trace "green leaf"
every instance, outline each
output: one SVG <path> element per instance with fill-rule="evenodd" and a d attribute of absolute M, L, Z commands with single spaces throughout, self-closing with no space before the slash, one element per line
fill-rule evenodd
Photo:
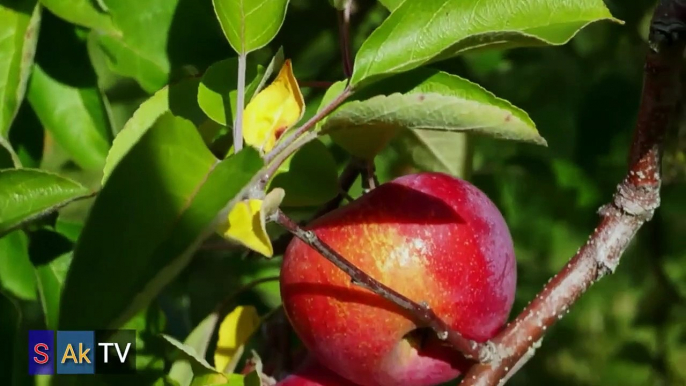
<path fill-rule="evenodd" d="M 107 54 L 110 66 L 113 70 L 122 75 L 134 78 L 140 84 L 142 88 L 151 93 L 157 91 L 167 83 L 171 65 L 167 54 L 169 34 L 179 0 L 106 0 L 108 9 L 116 28 L 121 31 L 121 36 L 102 34 L 99 38 L 99 43 Z"/>
<path fill-rule="evenodd" d="M 0 136 L 0 169 L 4 169 L 8 168 L 17 167 L 17 168 L 21 167 L 21 161 L 9 142 L 4 138 Z"/>
<path fill-rule="evenodd" d="M 54 135 L 56 141 L 68 152 L 75 162 L 85 169 L 100 170 L 104 165 L 110 144 L 106 134 L 110 131 L 108 118 L 100 92 L 96 87 L 88 88 L 80 88 L 63 83 L 52 77 L 36 63 L 32 74 L 27 97 L 44 127 Z"/>
<path fill-rule="evenodd" d="M 242 386 L 246 384 L 245 381 L 247 377 L 240 374 L 214 374 L 208 373 L 195 377 L 192 382 L 190 386 Z M 257 386 L 261 386 L 259 383 Z"/>
<path fill-rule="evenodd" d="M 34 57 L 39 30 L 40 16 L 40 8 L 35 0 L 20 0 L 9 3 L 5 2 L 0 3 L 0 56 L 3 60 L 0 60 L 0 137 L 7 137 L 12 122 L 18 111 L 25 93 L 26 87 Z"/>
<path fill-rule="evenodd" d="M 49 12 L 44 12 L 41 24 L 41 37 L 38 44 L 36 62 L 28 88 L 28 99 L 32 110 L 43 128 L 51 133 L 58 145 L 83 169 L 101 171 L 113 136 L 103 95 L 98 86 L 96 73 L 89 58 L 87 46 L 79 28 L 57 17 Z M 31 122 L 29 112 L 20 111 L 28 122 Z M 30 127 L 26 127 L 24 131 L 30 131 Z"/>
<path fill-rule="evenodd" d="M 102 184 L 106 182 L 115 167 L 128 152 L 152 126 L 158 118 L 167 112 L 171 112 L 173 115 L 187 119 L 199 126 L 207 119 L 197 103 L 198 86 L 200 81 L 196 79 L 185 79 L 175 84 L 163 88 L 141 104 L 116 137 L 109 152 L 104 166 Z"/>
<path fill-rule="evenodd" d="M 495 96 L 480 86 L 460 77 L 431 69 L 419 69 L 402 76 L 390 79 L 367 91 L 368 95 L 381 94 L 366 99 L 365 92 L 358 95 L 356 100 L 346 103 L 333 112 L 322 124 L 322 133 L 330 132 L 334 141 L 356 156 L 369 159 L 379 153 L 402 128 L 457 132 L 466 132 L 486 135 L 498 138 L 522 141 L 545 145 L 545 141 L 538 133 L 534 124 L 525 112 L 506 101 Z"/>
<path fill-rule="evenodd" d="M 214 231 L 214 223 L 233 203 L 234 199 L 262 167 L 263 163 L 255 149 L 246 149 L 220 162 L 209 152 L 196 128 L 190 121 L 166 113 L 153 125 L 118 163 L 95 201 L 74 251 L 74 258 L 65 284 L 60 315 L 60 328 L 66 329 L 118 327 L 150 302 L 187 264 L 198 245 Z M 106 308 L 95 306 L 99 304 L 108 304 Z"/>
<path fill-rule="evenodd" d="M 209 118 L 222 125 L 233 125 L 234 118 L 236 113 L 237 99 L 237 84 L 238 62 L 237 58 L 230 58 L 216 63 L 209 67 L 203 76 L 199 87 L 197 96 L 199 106 Z M 265 72 L 264 66 L 247 66 L 246 79 L 253 79 L 250 83 L 246 85 L 246 96 L 250 97 L 254 94 Z"/>
<path fill-rule="evenodd" d="M 74 181 L 43 170 L 31 169 L 10 169 L 0 171 L 0 235 L 4 234 L 31 221 L 46 215 L 74 201 L 88 196 L 89 192 L 85 187 Z"/>
<path fill-rule="evenodd" d="M 335 197 L 339 191 L 338 178 L 336 162 L 328 148 L 319 139 L 308 143 L 299 150 L 280 167 L 278 173 L 270 184 L 270 188 L 282 187 L 286 193 L 282 205 L 287 206 L 315 206 L 323 204 Z"/>
<path fill-rule="evenodd" d="M 471 159 L 472 155 L 468 143 L 469 138 L 463 133 L 415 129 L 417 130 L 404 129 L 391 141 L 391 146 L 400 154 L 406 157 L 416 167 L 422 170 L 440 172 L 467 179 L 470 171 Z"/>
<path fill-rule="evenodd" d="M 212 313 L 200 322 L 191 332 L 185 340 L 183 344 L 186 352 L 192 352 L 191 358 L 185 356 L 177 360 L 173 363 L 169 373 L 170 378 L 178 382 L 179 386 L 186 386 L 190 385 L 195 373 L 193 362 L 198 362 L 195 364 L 207 365 L 214 370 L 204 359 L 211 339 L 219 319 L 218 313 Z"/>
<path fill-rule="evenodd" d="M 601 0 L 560 1 L 556 0 L 423 0 L 403 2 L 365 41 L 357 54 L 351 81 L 353 85 L 362 85 L 389 75 L 411 70 L 425 64 L 449 58 L 472 49 L 492 47 L 507 48 L 522 46 L 557 45 L 565 44 L 580 30 L 589 24 L 601 20 L 615 20 Z"/>
<path fill-rule="evenodd" d="M 405 0 L 379 0 L 379 2 L 391 12 L 398 8 Z"/>
<path fill-rule="evenodd" d="M 72 259 L 72 253 L 69 252 L 46 264 L 36 267 L 35 271 L 37 279 L 38 291 L 44 314 L 47 328 L 56 330 L 58 325 L 60 297 L 67 272 Z"/>
<path fill-rule="evenodd" d="M 90 0 L 40 0 L 41 4 L 50 11 L 59 17 L 74 24 L 101 31 L 114 34 L 119 34 L 119 31 L 113 25 L 111 17 L 96 7 L 94 2 Z"/>
<path fill-rule="evenodd" d="M 183 383 L 174 377 L 181 375 L 178 371 L 172 376 L 173 368 L 170 372 L 169 378 L 176 382 L 181 386 L 195 386 L 216 385 L 225 384 L 228 380 L 226 376 L 215 369 L 205 360 L 204 356 L 196 351 L 194 347 L 180 342 L 174 338 L 168 335 L 162 334 L 163 338 L 180 351 L 180 358 L 174 363 L 185 363 L 190 370 L 190 374 L 185 371 L 182 378 Z"/>
<path fill-rule="evenodd" d="M 342 81 L 338 81 L 329 86 L 329 87 L 322 98 L 318 107 L 317 112 L 321 111 L 324 108 L 344 91 L 347 85 L 347 81 L 343 80 Z M 315 126 L 316 130 L 320 129 L 328 116 L 321 120 Z M 373 94 L 369 96 L 366 97 L 371 97 Z M 364 95 L 365 91 L 362 92 Z M 357 98 L 351 98 L 354 99 L 359 99 Z"/>
<path fill-rule="evenodd" d="M 280 29 L 284 21 L 289 0 L 213 0 L 215 12 L 226 37 L 233 49 L 240 54 L 245 54 L 263 47 L 269 43 L 276 35 Z"/>
<path fill-rule="evenodd" d="M 28 300 L 34 300 L 36 297 L 36 279 L 33 272 L 33 266 L 29 258 L 28 249 L 28 239 L 23 231 L 18 230 L 6 235 L 0 239 L 0 288 L 21 299 Z"/>

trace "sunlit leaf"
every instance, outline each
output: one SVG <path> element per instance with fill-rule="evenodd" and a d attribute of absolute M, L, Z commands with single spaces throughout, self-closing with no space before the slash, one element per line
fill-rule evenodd
<path fill-rule="evenodd" d="M 166 113 L 152 125 L 117 164 L 94 203 L 74 251 L 74 257 L 65 283 L 60 316 L 60 328 L 90 329 L 120 326 L 144 307 L 187 265 L 200 243 L 216 229 L 215 221 L 227 210 L 264 164 L 254 149 L 248 148 L 221 161 L 217 160 L 208 150 L 195 126 L 188 120 Z M 108 304 L 97 308 L 96 304 Z"/>
<path fill-rule="evenodd" d="M 474 133 L 503 139 L 523 141 L 543 145 L 547 144 L 539 134 L 534 123 L 524 111 L 497 97 L 480 86 L 460 77 L 431 69 L 419 69 L 407 74 L 384 81 L 360 94 L 354 100 L 344 104 L 327 117 L 322 126 L 322 133 L 330 132 L 334 141 L 352 154 L 362 158 L 370 158 L 378 154 L 401 129 L 411 129 Z"/>
<path fill-rule="evenodd" d="M 357 85 L 374 81 L 389 75 L 411 70 L 425 64 L 449 58 L 471 49 L 490 47 L 506 48 L 521 46 L 558 45 L 566 43 L 588 24 L 602 20 L 615 20 L 601 0 L 560 1 L 556 0 L 424 0 L 420 1 L 404 1 L 392 13 L 368 38 L 357 53 L 351 83 Z"/>
<path fill-rule="evenodd" d="M 409 161 L 414 166 L 421 170 L 441 172 L 467 179 L 472 155 L 466 134 L 453 132 L 416 129 L 414 130 L 403 130 L 389 143 L 398 153 Z"/>
<path fill-rule="evenodd" d="M 108 67 L 115 73 L 124 77 L 133 78 L 147 93 L 153 93 L 187 75 L 194 75 L 208 67 L 212 63 L 225 57 L 229 47 L 216 24 L 216 18 L 210 1 L 176 0 L 88 0 L 105 4 L 115 26 L 122 34 L 105 34 L 97 31 L 97 44 L 103 49 Z"/>
<path fill-rule="evenodd" d="M 50 213 L 74 201 L 88 196 L 89 192 L 85 187 L 74 181 L 43 170 L 33 169 L 9 169 L 0 171 L 0 236 L 20 226 Z"/>
<path fill-rule="evenodd" d="M 215 12 L 226 37 L 234 50 L 240 54 L 245 54 L 263 47 L 273 39 L 280 29 L 285 17 L 288 0 L 213 0 Z"/>
<path fill-rule="evenodd" d="M 202 379 L 202 384 L 216 384 L 227 381 L 226 377 L 211 366 L 201 354 L 197 353 L 193 347 L 189 346 L 166 334 L 161 334 L 162 338 L 179 350 L 181 358 L 189 363 L 195 377 L 206 376 L 210 377 Z M 188 385 L 194 385 L 192 379 Z M 179 385 L 183 386 L 180 382 Z"/>
<path fill-rule="evenodd" d="M 219 318 L 216 313 L 212 313 L 200 322 L 190 333 L 183 343 L 184 348 L 188 352 L 192 352 L 191 358 L 184 356 L 174 361 L 169 373 L 170 378 L 178 382 L 179 386 L 189 386 L 195 375 L 202 375 L 197 373 L 197 366 L 194 366 L 193 361 L 198 362 L 203 366 L 206 365 L 211 367 L 204 359 Z"/>
<path fill-rule="evenodd" d="M 132 77 L 147 91 L 152 93 L 158 90 L 167 83 L 171 65 L 167 54 L 169 34 L 177 5 L 180 0 L 154 0 L 150 1 L 130 0 L 106 0 L 113 21 L 116 28 L 121 31 L 121 35 L 99 34 L 99 42 L 106 54 L 110 67 L 121 75 Z"/>
<path fill-rule="evenodd" d="M 393 11 L 401 5 L 405 0 L 379 0 L 379 2 L 385 6 L 389 11 Z"/>
<path fill-rule="evenodd" d="M 240 349 L 248 340 L 252 334 L 256 331 L 260 324 L 260 319 L 256 309 L 251 306 L 239 306 L 226 316 L 222 322 L 219 329 L 217 347 L 214 354 L 214 360 L 215 366 L 219 371 L 226 372 L 232 371 L 230 367 L 235 367 L 235 363 L 240 355 Z"/>
<path fill-rule="evenodd" d="M 175 116 L 182 117 L 189 120 L 197 125 L 201 125 L 207 118 L 198 105 L 197 100 L 198 87 L 200 82 L 198 79 L 187 79 L 163 88 L 141 104 L 116 137 L 108 154 L 103 172 L 102 185 L 106 182 L 115 167 L 120 161 L 163 114 L 170 112 Z"/>
<path fill-rule="evenodd" d="M 203 374 L 194 378 L 190 386 L 243 386 L 247 384 L 246 379 L 248 378 L 241 374 L 216 374 L 209 373 Z M 257 386 L 262 386 L 258 384 Z"/>
<path fill-rule="evenodd" d="M 110 145 L 109 138 L 110 129 L 107 114 L 99 90 L 94 87 L 82 88 L 69 85 L 53 78 L 36 63 L 32 74 L 27 97 L 44 127 L 51 132 L 55 139 L 69 154 L 78 165 L 85 169 L 100 170 L 104 166 Z"/>
<path fill-rule="evenodd" d="M 63 19 L 67 20 L 71 23 L 98 30 L 109 33 L 117 34 L 121 33 L 114 27 L 110 16 L 99 9 L 95 5 L 94 1 L 88 0 L 40 0 L 40 3 L 53 13 Z"/>
<path fill-rule="evenodd" d="M 300 120 L 304 112 L 304 100 L 297 82 L 293 74 L 290 60 L 286 60 L 275 80 L 255 96 L 246 107 L 243 118 L 243 135 L 246 143 L 265 152 L 270 151 L 279 137 L 287 130 Z"/>
<path fill-rule="evenodd" d="M 0 59 L 0 110 L 0 137 L 7 137 L 12 122 L 18 111 L 25 93 L 28 80 L 33 62 L 38 37 L 41 12 L 36 0 L 18 0 L 20 1 L 4 2 L 0 3 Z"/>
<path fill-rule="evenodd" d="M 267 218 L 279 205 L 283 199 L 285 193 L 282 189 L 278 188 L 273 190 L 263 199 L 250 199 L 238 202 L 231 210 L 228 214 L 226 221 L 218 227 L 218 232 L 224 237 L 239 243 L 248 248 L 269 257 L 273 256 L 273 247 L 266 229 L 266 222 Z"/>

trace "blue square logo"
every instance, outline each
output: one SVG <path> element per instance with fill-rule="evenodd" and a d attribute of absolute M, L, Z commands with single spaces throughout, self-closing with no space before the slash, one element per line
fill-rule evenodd
<path fill-rule="evenodd" d="M 50 375 L 54 373 L 54 357 L 55 349 L 54 332 L 49 330 L 29 330 L 29 360 L 29 375 Z"/>
<path fill-rule="evenodd" d="M 94 331 L 57 331 L 57 340 L 55 357 L 56 369 L 56 374 L 94 374 L 95 370 L 95 356 Z"/>

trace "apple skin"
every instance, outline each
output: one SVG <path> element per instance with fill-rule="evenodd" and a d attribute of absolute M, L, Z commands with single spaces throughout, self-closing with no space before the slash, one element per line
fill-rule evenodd
<path fill-rule="evenodd" d="M 426 301 L 438 316 L 466 337 L 481 342 L 492 338 L 506 322 L 514 300 L 517 275 L 513 244 L 509 230 L 499 210 L 483 192 L 468 182 L 445 174 L 425 172 L 403 176 L 380 186 L 347 205 L 313 221 L 307 228 L 366 273 L 416 302 Z M 431 333 L 425 333 L 426 339 L 405 338 L 411 332 L 420 330 L 411 317 L 394 304 L 352 283 L 348 276 L 299 239 L 293 239 L 283 257 L 280 286 L 284 309 L 295 331 L 309 350 L 322 364 L 351 381 L 366 386 L 429 386 L 453 380 L 471 364 Z"/>

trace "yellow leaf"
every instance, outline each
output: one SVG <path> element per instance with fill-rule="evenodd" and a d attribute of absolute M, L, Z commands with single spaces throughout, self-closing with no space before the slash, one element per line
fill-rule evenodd
<path fill-rule="evenodd" d="M 218 226 L 218 231 L 223 237 L 237 242 L 252 250 L 269 257 L 273 257 L 273 247 L 266 229 L 266 220 L 280 204 L 284 197 L 285 193 L 283 189 L 275 188 L 263 199 L 250 199 L 238 202 L 229 212 L 226 221 Z"/>
<path fill-rule="evenodd" d="M 260 319 L 255 308 L 251 306 L 239 306 L 226 316 L 219 327 L 217 347 L 215 351 L 214 358 L 215 368 L 222 372 L 226 371 L 230 364 L 235 361 L 242 351 L 243 346 L 257 329 L 260 323 Z"/>
<path fill-rule="evenodd" d="M 263 152 L 267 152 L 271 150 L 280 136 L 300 120 L 304 112 L 304 101 L 300 89 L 292 71 L 291 59 L 285 61 L 274 82 L 258 93 L 245 108 L 243 118 L 243 136 L 247 144 L 259 149 Z"/>

